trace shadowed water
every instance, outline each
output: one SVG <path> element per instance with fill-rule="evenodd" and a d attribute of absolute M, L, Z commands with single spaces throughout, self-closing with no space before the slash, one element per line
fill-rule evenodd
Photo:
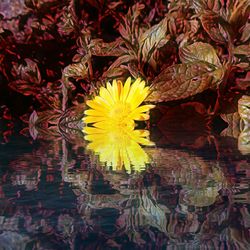
<path fill-rule="evenodd" d="M 128 173 L 123 170 L 113 171 L 111 167 L 99 161 L 99 157 L 86 149 L 86 144 L 80 132 L 68 138 L 62 137 L 53 137 L 34 141 L 29 138 L 15 134 L 9 138 L 9 142 L 0 145 L 0 249 L 190 249 L 250 249 L 250 243 L 249 226 L 250 228 L 249 155 L 239 152 L 237 138 L 210 135 L 194 138 L 189 134 L 176 135 L 152 130 L 152 136 L 157 146 L 142 148 L 150 156 L 152 163 L 146 165 L 144 171 Z"/>

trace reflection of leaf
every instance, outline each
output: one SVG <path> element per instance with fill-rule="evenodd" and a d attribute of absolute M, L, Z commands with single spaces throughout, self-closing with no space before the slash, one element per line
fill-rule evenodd
<path fill-rule="evenodd" d="M 166 148 L 149 148 L 145 150 L 152 158 L 153 161 L 157 164 L 157 168 L 154 169 L 155 173 L 158 173 L 161 177 L 167 181 L 168 185 L 180 185 L 187 188 L 194 190 L 207 188 L 212 186 L 215 187 L 220 187 L 226 184 L 226 180 L 222 171 L 214 161 L 205 160 L 198 156 L 196 156 L 189 152 L 188 153 L 180 150 L 174 150 Z M 168 164 L 165 163 L 168 162 Z"/>
<path fill-rule="evenodd" d="M 188 189 L 188 187 L 185 194 L 184 203 L 186 203 L 188 205 L 199 207 L 206 207 L 211 205 L 216 201 L 216 197 L 220 194 L 218 192 L 220 189 L 220 187 L 215 186 L 213 187 L 208 187 L 197 189 Z"/>
<path fill-rule="evenodd" d="M 148 98 L 148 100 L 158 102 L 176 100 L 189 97 L 196 94 L 200 93 L 207 89 L 216 87 L 222 78 L 223 74 L 223 69 L 217 68 L 216 66 L 200 61 L 194 62 L 196 63 L 180 64 L 174 65 L 161 72 L 153 81 L 153 92 Z"/>
<path fill-rule="evenodd" d="M 86 105 L 84 104 L 81 104 L 74 106 L 66 110 L 64 114 L 62 114 L 62 115 L 59 122 L 59 126 L 65 126 L 69 128 L 81 129 L 78 127 L 72 127 L 72 125 L 80 125 L 82 117 L 84 116 L 84 112 L 86 109 Z"/>
<path fill-rule="evenodd" d="M 157 145 L 162 145 L 173 144 L 191 148 L 203 148 L 207 141 L 210 129 L 211 117 L 209 116 L 205 106 L 203 104 L 195 102 L 189 102 L 173 107 L 167 107 L 163 105 L 157 105 L 155 109 L 151 113 L 152 117 L 158 111 L 159 120 L 155 119 L 156 121 L 151 120 L 153 124 L 155 124 L 154 128 L 151 134 L 152 138 L 157 142 Z M 158 140 L 154 138 L 154 134 L 160 134 Z"/>
<path fill-rule="evenodd" d="M 236 138 L 238 138 L 240 132 L 239 125 L 240 121 L 240 117 L 238 112 L 233 112 L 235 113 L 226 114 L 222 114 L 221 117 L 224 121 L 228 123 L 228 127 L 222 131 L 220 135 L 223 136 L 228 136 Z"/>
<path fill-rule="evenodd" d="M 249 127 L 245 127 L 243 131 L 240 132 L 238 139 L 238 148 L 240 152 L 244 155 L 250 154 L 250 131 Z"/>
<path fill-rule="evenodd" d="M 51 110 L 46 110 L 48 111 L 39 112 L 33 111 L 29 119 L 29 130 L 30 134 L 34 140 L 38 137 L 40 138 L 47 139 L 51 140 L 52 138 L 56 138 L 61 136 L 60 132 L 57 126 L 59 122 L 59 120 L 62 114 L 58 112 Z"/>
<path fill-rule="evenodd" d="M 232 242 L 234 242 L 235 249 L 249 249 L 250 243 L 249 230 L 247 227 L 245 230 L 243 226 L 242 228 L 243 220 L 242 223 L 239 223 L 239 227 L 238 224 L 236 228 L 236 226 L 230 226 L 229 229 L 229 234 Z M 243 218 L 245 219 L 244 216 Z"/>
<path fill-rule="evenodd" d="M 0 235 L 1 249 L 23 249 L 27 248 L 28 242 L 30 242 L 31 241 L 28 236 L 24 236 L 15 232 L 7 231 L 3 231 Z M 12 228 L 13 225 L 9 225 L 9 228 Z M 15 229 L 16 228 L 12 229 L 15 230 Z"/>
<path fill-rule="evenodd" d="M 250 96 L 245 95 L 241 97 L 238 101 L 238 112 L 242 120 L 244 121 L 245 125 L 249 127 L 250 123 Z"/>
<path fill-rule="evenodd" d="M 167 222 L 165 213 L 169 211 L 167 207 L 163 205 L 158 204 L 152 197 L 152 196 L 148 194 L 149 190 L 143 190 L 141 191 L 142 195 L 138 198 L 140 198 L 140 206 L 138 210 L 139 215 L 141 218 L 140 222 L 143 223 L 139 226 L 143 226 L 146 224 L 147 226 L 147 224 L 156 228 L 162 232 L 166 232 Z"/>
<path fill-rule="evenodd" d="M 38 117 L 37 112 L 34 110 L 30 116 L 29 121 L 29 130 L 31 137 L 32 135 L 33 140 L 35 140 L 37 138 L 38 132 L 35 127 L 36 121 L 37 123 Z"/>
<path fill-rule="evenodd" d="M 61 117 L 61 113 L 59 112 L 57 112 L 53 110 L 49 110 L 45 111 L 37 113 L 38 118 L 36 118 L 36 124 L 39 125 L 39 124 L 43 126 L 44 128 L 45 126 L 41 124 L 47 124 L 46 127 L 48 127 L 48 124 L 53 125 L 57 125 L 59 122 L 59 118 Z"/>
<path fill-rule="evenodd" d="M 214 48 L 209 44 L 200 42 L 199 42 L 194 43 L 194 44 L 180 48 L 180 50 L 179 52 L 180 58 L 183 63 L 187 63 L 197 61 L 205 61 L 209 63 L 213 64 L 219 67 L 221 66 L 220 60 L 219 59 Z"/>

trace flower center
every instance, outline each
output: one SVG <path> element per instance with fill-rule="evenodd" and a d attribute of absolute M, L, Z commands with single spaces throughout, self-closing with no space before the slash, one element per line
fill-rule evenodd
<path fill-rule="evenodd" d="M 118 102 L 115 106 L 110 112 L 109 116 L 115 126 L 122 127 L 131 127 L 132 124 L 134 124 L 134 121 L 128 117 L 131 111 L 131 108 L 130 104 L 126 103 Z"/>

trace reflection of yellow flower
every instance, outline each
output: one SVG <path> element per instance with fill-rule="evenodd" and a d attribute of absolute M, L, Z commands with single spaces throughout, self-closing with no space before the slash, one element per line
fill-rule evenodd
<path fill-rule="evenodd" d="M 148 130 L 134 130 L 135 126 L 135 121 L 144 121 L 149 119 L 149 110 L 155 106 L 153 105 L 144 105 L 140 106 L 141 104 L 149 94 L 149 87 L 145 87 L 145 82 L 139 78 L 133 83 L 131 83 L 131 78 L 128 78 L 124 84 L 120 81 L 113 80 L 112 85 L 108 82 L 106 88 L 102 87 L 100 89 L 100 94 L 92 100 L 87 101 L 87 104 L 91 109 L 85 111 L 85 116 L 83 120 L 85 124 L 92 124 L 92 126 L 87 126 L 83 129 L 86 134 L 85 139 L 91 142 L 88 146 L 88 148 L 93 150 L 97 155 L 98 153 L 101 162 L 105 162 L 108 166 L 112 166 L 114 170 L 120 170 L 124 167 L 129 173 L 132 169 L 139 171 L 145 168 L 145 164 L 149 162 L 149 158 L 140 145 L 152 145 L 148 138 L 149 134 Z"/>
<path fill-rule="evenodd" d="M 136 171 L 140 171 L 145 169 L 145 164 L 149 163 L 150 161 L 148 156 L 140 145 L 152 145 L 154 144 L 147 139 L 149 133 L 147 130 L 143 130 L 123 129 L 116 128 L 112 130 L 108 129 L 107 130 L 98 128 L 86 127 L 83 131 L 88 134 L 85 137 L 86 140 L 90 141 L 88 148 L 94 151 L 99 156 L 99 160 L 104 163 L 108 166 L 111 166 L 113 170 L 122 170 L 124 167 L 129 174 L 132 169 Z"/>
<path fill-rule="evenodd" d="M 86 123 L 93 123 L 93 126 L 98 128 L 113 129 L 114 127 L 125 128 L 134 128 L 134 120 L 148 120 L 149 116 L 148 111 L 155 106 L 153 105 L 147 105 L 139 106 L 145 99 L 149 93 L 149 87 L 145 87 L 145 82 L 138 78 L 132 85 L 130 76 L 126 81 L 124 85 L 119 81 L 113 80 L 112 85 L 108 82 L 106 88 L 101 87 L 99 96 L 97 96 L 92 100 L 87 101 L 87 104 L 91 109 L 85 111 L 86 117 L 82 119 Z"/>

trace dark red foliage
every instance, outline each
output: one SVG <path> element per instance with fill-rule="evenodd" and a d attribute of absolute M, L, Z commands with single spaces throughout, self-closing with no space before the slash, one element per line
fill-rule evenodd
<path fill-rule="evenodd" d="M 55 125 L 68 108 L 78 109 L 92 95 L 98 92 L 99 86 L 111 79 L 118 78 L 124 81 L 128 76 L 144 78 L 154 91 L 148 99 L 153 102 L 165 102 L 174 108 L 162 113 L 161 126 L 166 131 L 172 123 L 183 123 L 180 130 L 187 130 L 193 133 L 194 121 L 198 124 L 197 128 L 207 129 L 207 119 L 204 114 L 210 114 L 209 119 L 212 120 L 222 114 L 237 111 L 237 101 L 243 95 L 249 95 L 249 39 L 249 17 L 250 5 L 248 0 L 212 1 L 199 0 L 155 1 L 146 0 L 138 1 L 122 1 L 70 0 L 65 1 L 55 0 L 20 0 L 16 1 L 2 0 L 0 7 L 0 105 L 6 105 L 14 117 L 29 116 L 35 110 Z M 190 102 L 197 103 L 192 111 L 188 108 Z M 204 111 L 201 115 L 197 107 L 203 105 Z M 185 112 L 185 117 L 180 118 L 179 113 Z M 195 120 L 190 119 L 194 114 Z"/>

